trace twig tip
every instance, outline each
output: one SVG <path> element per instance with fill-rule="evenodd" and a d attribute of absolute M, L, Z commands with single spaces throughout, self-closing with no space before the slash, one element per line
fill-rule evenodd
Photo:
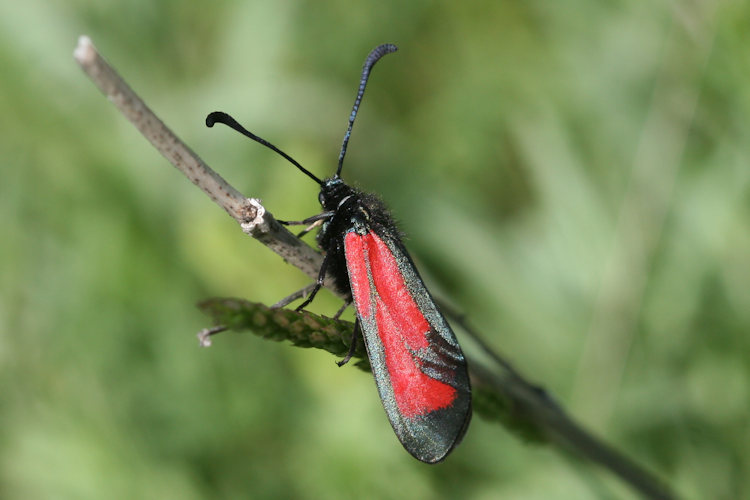
<path fill-rule="evenodd" d="M 204 348 L 212 346 L 212 342 L 210 337 L 212 329 L 208 328 L 200 331 L 197 335 L 199 342 L 200 347 L 204 347 Z"/>
<path fill-rule="evenodd" d="M 81 35 L 78 40 L 78 44 L 73 54 L 75 59 L 81 64 L 88 63 L 92 61 L 95 55 L 95 50 L 91 38 L 86 35 Z"/>

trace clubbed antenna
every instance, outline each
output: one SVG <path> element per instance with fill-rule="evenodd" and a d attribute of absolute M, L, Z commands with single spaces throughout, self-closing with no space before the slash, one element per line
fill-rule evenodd
<path fill-rule="evenodd" d="M 363 67 L 357 96 L 349 118 L 349 124 L 343 142 L 338 161 L 338 165 L 335 177 L 339 177 L 342 169 L 344 157 L 346 152 L 352 129 L 367 83 L 371 71 L 376 62 L 384 56 L 397 50 L 397 46 L 390 44 L 383 44 L 378 46 L 370 52 L 366 59 Z"/>
<path fill-rule="evenodd" d="M 274 151 L 286 159 L 314 181 L 320 185 L 323 182 L 317 177 L 299 164 L 298 162 L 275 146 L 262 138 L 250 132 L 241 125 L 232 117 L 226 113 L 217 111 L 209 114 L 206 119 L 206 125 L 211 128 L 216 123 L 221 123 L 226 125 L 253 140 L 265 146 Z"/>

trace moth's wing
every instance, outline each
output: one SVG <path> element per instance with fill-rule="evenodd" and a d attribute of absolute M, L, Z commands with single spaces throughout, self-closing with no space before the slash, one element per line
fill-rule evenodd
<path fill-rule="evenodd" d="M 346 262 L 354 303 L 378 390 L 392 427 L 404 447 L 419 460 L 430 463 L 440 462 L 462 438 L 471 416 L 471 391 L 465 359 L 454 334 L 438 309 L 400 241 L 388 234 L 381 236 L 372 231 L 362 235 L 353 230 L 344 237 Z"/>

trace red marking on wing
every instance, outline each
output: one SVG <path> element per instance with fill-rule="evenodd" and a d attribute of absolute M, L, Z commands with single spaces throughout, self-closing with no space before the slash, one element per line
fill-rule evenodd
<path fill-rule="evenodd" d="M 456 389 L 423 373 L 412 352 L 429 348 L 429 342 L 426 336 L 431 327 L 410 294 L 393 253 L 377 234 L 370 232 L 363 236 L 351 232 L 345 236 L 346 257 L 356 308 L 362 318 L 371 317 L 371 300 L 375 300 L 377 333 L 384 347 L 386 366 L 398 409 L 408 419 L 450 406 L 458 395 Z M 370 275 L 374 291 L 370 285 Z"/>
<path fill-rule="evenodd" d="M 354 232 L 350 232 L 345 235 L 345 253 L 349 277 L 356 309 L 361 317 L 365 319 L 369 318 L 372 313 L 370 297 L 370 287 L 368 275 L 368 263 L 362 237 Z"/>

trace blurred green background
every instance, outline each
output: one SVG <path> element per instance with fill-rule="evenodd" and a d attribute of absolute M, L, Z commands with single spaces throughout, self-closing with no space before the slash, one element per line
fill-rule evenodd
<path fill-rule="evenodd" d="M 260 197 L 278 218 L 297 219 L 317 212 L 317 187 L 278 156 L 224 128 L 206 129 L 202 121 L 209 111 L 225 110 L 321 176 L 332 173 L 364 57 L 378 43 L 393 42 L 401 48 L 376 67 L 350 145 L 344 179 L 383 196 L 401 223 L 408 245 L 433 291 L 467 312 L 475 325 L 530 378 L 545 386 L 587 427 L 664 478 L 688 498 L 740 498 L 750 496 L 748 404 L 750 365 L 750 6 L 745 2 L 378 2 L 302 1 L 31 1 L 0 3 L 0 213 L 0 497 L 10 499 L 191 498 L 630 498 L 634 494 L 609 475 L 544 446 L 527 445 L 501 427 L 475 418 L 463 443 L 441 466 L 423 466 L 403 451 L 388 425 L 370 377 L 351 367 L 337 369 L 332 356 L 233 334 L 222 335 L 211 349 L 200 349 L 193 334 L 210 323 L 193 305 L 209 296 L 238 296 L 269 304 L 308 283 L 308 278 L 241 232 L 233 221 L 163 159 L 101 95 L 71 59 L 78 35 L 85 33 L 159 115 L 202 157 L 246 195 Z M 340 303 L 324 292 L 311 309 L 331 315 Z"/>

